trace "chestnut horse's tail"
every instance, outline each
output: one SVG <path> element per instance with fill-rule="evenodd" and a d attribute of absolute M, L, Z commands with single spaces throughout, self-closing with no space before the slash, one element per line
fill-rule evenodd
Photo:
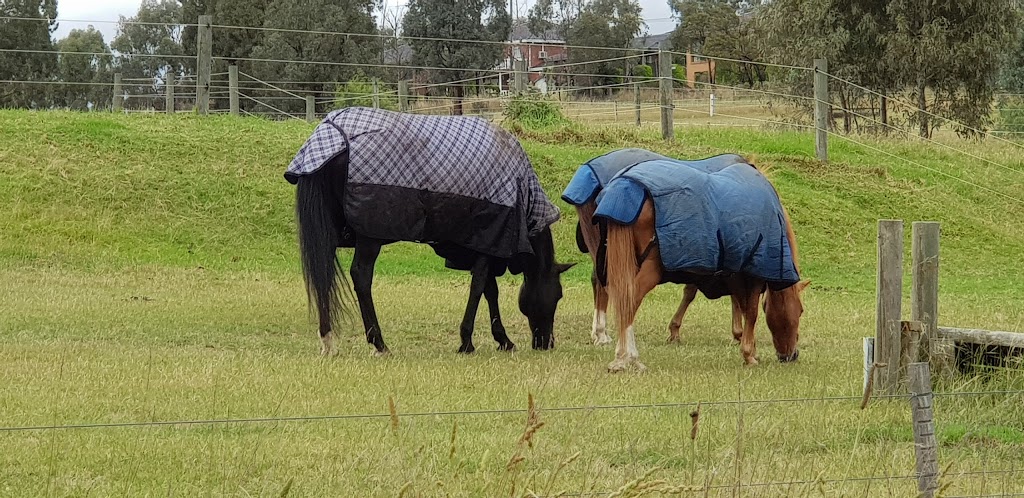
<path fill-rule="evenodd" d="M 632 324 L 634 310 L 636 310 L 636 277 L 639 272 L 639 267 L 635 250 L 634 226 L 623 225 L 613 222 L 608 222 L 607 249 L 607 273 L 609 294 L 613 298 L 620 325 L 620 331 L 623 331 Z"/>
<path fill-rule="evenodd" d="M 296 201 L 296 211 L 298 226 L 298 235 L 302 266 L 309 303 L 317 309 L 321 336 L 330 331 L 341 316 L 347 313 L 351 307 L 350 288 L 336 255 L 340 240 L 339 225 L 341 202 L 336 193 L 341 189 L 333 183 L 339 176 L 332 171 L 335 161 L 331 161 L 318 172 L 300 177 L 297 182 Z"/>

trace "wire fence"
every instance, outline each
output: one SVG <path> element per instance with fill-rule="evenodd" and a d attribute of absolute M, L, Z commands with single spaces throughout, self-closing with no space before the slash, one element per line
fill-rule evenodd
<path fill-rule="evenodd" d="M 680 126 L 795 130 L 801 133 L 823 131 L 830 137 L 882 155 L 1024 207 L 1024 198 L 1013 190 L 1024 170 L 1019 162 L 1014 164 L 959 147 L 934 136 L 915 138 L 947 155 L 966 157 L 1018 180 L 1008 186 L 1004 177 L 980 175 L 964 178 L 932 162 L 908 156 L 890 144 L 881 143 L 831 124 L 822 131 L 813 120 L 812 106 L 827 105 L 830 120 L 840 113 L 896 135 L 911 137 L 907 130 L 869 110 L 833 97 L 819 99 L 784 86 L 735 84 L 661 76 L 613 75 L 591 71 L 592 64 L 635 62 L 652 54 L 649 49 L 565 46 L 616 54 L 592 60 L 551 64 L 523 75 L 530 93 L 557 107 L 567 118 L 598 127 L 659 126 L 666 113 Z M 212 73 L 209 86 L 203 90 L 200 75 L 179 71 L 170 86 L 166 73 L 104 81 L 0 80 L 4 85 L 77 86 L 102 89 L 127 113 L 191 112 L 205 89 L 211 104 L 210 113 L 227 114 L 232 100 L 240 101 L 237 114 L 268 119 L 316 120 L 338 106 L 371 104 L 429 114 L 462 112 L 498 120 L 517 92 L 512 88 L 518 72 L 510 68 L 461 68 L 370 62 L 319 61 L 248 57 L 232 58 L 212 57 L 222 67 L 229 64 L 270 65 L 294 64 L 367 70 L 394 69 L 411 72 L 402 80 L 331 80 L 260 78 L 256 72 L 237 71 L 239 82 L 224 77 L 232 72 Z M 311 423 L 478 417 L 531 415 L 532 408 L 498 408 L 494 409 L 322 414 L 286 416 L 120 421 L 82 421 L 74 423 L 0 426 L 2 434 L 116 429 Z M 809 398 L 695 400 L 667 403 L 561 406 L 539 409 L 540 414 L 675 410 L 685 412 L 704 407 L 737 408 L 824 403 L 848 404 L 851 411 L 863 402 L 863 395 Z M 835 485 L 916 480 L 919 476 L 906 468 L 876 475 L 768 480 L 737 479 L 728 483 L 680 486 L 641 479 L 634 485 L 667 493 L 706 493 L 711 491 Z M 1014 130 L 982 130 L 920 108 L 900 96 L 886 95 L 833 74 L 825 74 L 831 83 L 882 99 L 906 111 L 923 113 L 948 125 L 967 129 L 1015 149 L 1024 146 L 1013 138 Z M 1022 468 L 947 471 L 944 480 L 1005 477 L 1014 484 L 995 494 L 958 494 L 953 496 L 1024 496 Z M 0 50 L 12 54 L 49 54 L 64 57 L 112 57 L 169 60 L 196 58 L 195 54 L 112 54 L 11 49 Z M 1017 390 L 935 392 L 937 400 L 997 398 L 1019 403 L 1024 391 Z M 324 31 L 283 30 L 214 24 L 212 29 L 278 31 L 330 36 L 387 38 L 381 35 Z M 811 84 L 813 68 L 709 57 L 722 62 L 761 65 L 787 71 Z M 607 496 L 622 494 L 621 489 L 562 493 L 557 496 Z M 906 402 L 908 395 L 874 396 L 874 402 Z M 431 82 L 424 73 L 459 75 L 452 81 Z M 423 40 L 500 44 L 508 43 L 427 38 Z M 1022 97 L 1003 94 L 1007 100 Z M 1003 106 L 1005 112 L 1019 109 Z"/>

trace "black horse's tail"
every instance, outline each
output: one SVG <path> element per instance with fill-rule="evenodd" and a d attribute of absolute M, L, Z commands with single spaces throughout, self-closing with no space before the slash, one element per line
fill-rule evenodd
<path fill-rule="evenodd" d="M 350 307 L 350 287 L 335 253 L 340 241 L 341 200 L 338 194 L 338 187 L 333 180 L 338 177 L 331 171 L 333 164 L 332 160 L 318 172 L 300 177 L 297 182 L 296 209 L 301 258 L 308 298 L 311 305 L 315 304 L 318 314 L 321 336 L 325 336 L 331 330 L 340 317 L 348 312 Z"/>

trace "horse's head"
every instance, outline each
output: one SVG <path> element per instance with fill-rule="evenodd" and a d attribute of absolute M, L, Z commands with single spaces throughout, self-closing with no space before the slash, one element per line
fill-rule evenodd
<path fill-rule="evenodd" d="M 808 279 L 779 291 L 770 290 L 766 293 L 763 306 L 767 325 L 772 335 L 773 341 L 780 362 L 788 362 L 797 360 L 799 353 L 798 345 L 800 320 L 804 310 L 801 295 L 810 283 Z"/>
<path fill-rule="evenodd" d="M 572 267 L 576 264 L 555 263 L 553 242 L 550 229 L 546 229 L 530 240 L 534 250 L 534 256 L 525 268 L 523 284 L 520 289 L 518 301 L 520 310 L 528 319 L 533 339 L 532 344 L 534 349 L 546 350 L 554 347 L 554 337 L 553 333 L 555 312 L 559 301 L 562 297 L 562 288 L 560 280 L 560 274 Z"/>

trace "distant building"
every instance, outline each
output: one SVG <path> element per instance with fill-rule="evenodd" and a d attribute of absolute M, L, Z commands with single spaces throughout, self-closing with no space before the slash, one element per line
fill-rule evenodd
<path fill-rule="evenodd" d="M 538 34 L 532 33 L 529 29 L 525 21 L 517 21 L 512 28 L 502 61 L 496 69 L 503 72 L 498 82 L 503 93 L 511 89 L 514 84 L 515 61 L 526 61 L 528 76 L 528 83 L 533 85 L 539 90 L 546 94 L 550 84 L 545 78 L 543 72 L 546 67 L 567 63 L 568 59 L 568 48 L 565 41 L 553 30 Z"/>

